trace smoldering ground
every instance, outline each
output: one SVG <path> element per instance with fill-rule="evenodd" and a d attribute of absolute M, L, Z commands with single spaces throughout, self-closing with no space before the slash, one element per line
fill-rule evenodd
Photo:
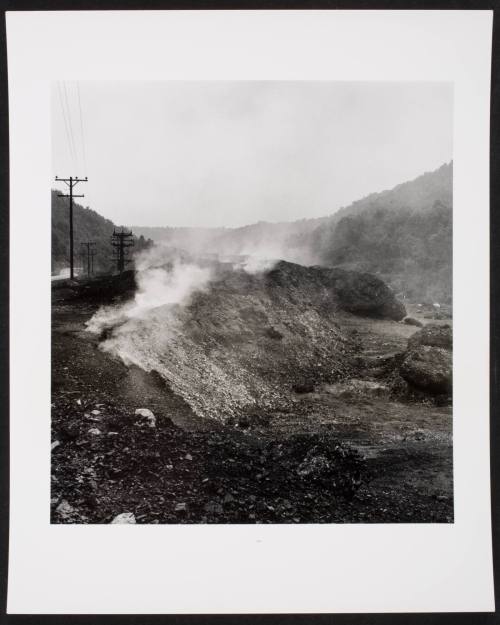
<path fill-rule="evenodd" d="M 102 308 L 92 294 L 100 288 L 98 282 L 54 288 L 53 437 L 58 444 L 53 451 L 53 522 L 108 522 L 123 512 L 131 513 L 137 522 L 265 522 L 448 521 L 452 519 L 451 442 L 451 414 L 450 407 L 434 405 L 430 396 L 393 395 L 394 353 L 403 353 L 407 339 L 419 329 L 397 322 L 404 312 L 389 289 L 373 276 L 277 261 L 254 272 L 243 262 L 198 258 L 165 249 L 157 249 L 139 260 L 132 289 L 127 276 L 106 279 L 116 290 L 116 304 Z M 155 417 L 155 428 L 135 414 L 136 409 L 151 409 Z M 120 295 L 120 281 L 128 286 Z"/>

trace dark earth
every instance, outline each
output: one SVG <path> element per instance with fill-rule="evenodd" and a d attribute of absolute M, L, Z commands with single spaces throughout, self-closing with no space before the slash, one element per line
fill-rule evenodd
<path fill-rule="evenodd" d="M 99 338 L 84 331 L 86 322 L 101 305 L 131 295 L 134 280 L 126 276 L 101 282 L 98 289 L 83 282 L 53 284 L 52 327 L 52 457 L 51 521 L 55 523 L 109 523 L 120 514 L 131 513 L 137 523 L 313 523 L 453 522 L 452 437 L 452 409 L 448 401 L 416 393 L 398 393 L 390 363 L 405 351 L 408 340 L 420 327 L 395 320 L 366 318 L 343 312 L 336 322 L 357 343 L 356 373 L 329 385 L 309 383 L 289 388 L 293 409 L 248 415 L 224 423 L 198 417 L 182 397 L 174 393 L 160 375 L 129 366 L 99 349 Z M 155 413 L 155 428 L 134 412 L 146 408 Z M 425 325 L 428 321 L 416 307 L 407 307 L 409 315 Z"/>

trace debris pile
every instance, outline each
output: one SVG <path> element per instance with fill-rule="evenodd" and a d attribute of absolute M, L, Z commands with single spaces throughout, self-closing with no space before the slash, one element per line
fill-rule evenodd
<path fill-rule="evenodd" d="M 101 348 L 127 364 L 133 364 L 148 372 L 155 371 L 185 400 L 197 415 L 225 422 L 251 410 L 263 413 L 290 408 L 290 389 L 306 394 L 322 383 L 331 383 L 352 374 L 353 340 L 336 323 L 342 310 L 368 316 L 401 319 L 405 314 L 404 307 L 381 280 L 369 274 L 319 267 L 305 267 L 280 260 L 272 269 L 253 274 L 242 269 L 220 264 L 213 270 L 214 278 L 202 289 L 196 291 L 182 304 L 162 305 L 124 321 L 117 315 L 121 322 L 114 328 L 107 327 Z"/>

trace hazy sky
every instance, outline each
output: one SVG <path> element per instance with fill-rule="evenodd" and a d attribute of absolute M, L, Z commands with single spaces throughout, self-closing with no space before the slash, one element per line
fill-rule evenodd
<path fill-rule="evenodd" d="M 63 177 L 88 175 L 90 181 L 77 188 L 87 196 L 80 201 L 120 225 L 237 226 L 262 220 L 283 221 L 326 215 L 374 191 L 381 191 L 434 169 L 452 159 L 452 84 L 444 83 L 241 82 L 82 82 L 54 83 L 52 95 L 53 173 Z M 70 156 L 72 139 L 76 158 Z"/>

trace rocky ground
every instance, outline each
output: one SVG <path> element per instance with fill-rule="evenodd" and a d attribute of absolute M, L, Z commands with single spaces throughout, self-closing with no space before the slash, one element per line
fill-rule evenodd
<path fill-rule="evenodd" d="M 394 373 L 387 364 L 407 349 L 407 340 L 420 328 L 393 320 L 356 317 L 345 310 L 338 313 L 335 321 L 354 349 L 349 355 L 349 373 L 334 380 L 310 380 L 289 386 L 288 399 L 266 412 L 242 413 L 223 422 L 199 417 L 188 402 L 158 375 L 133 366 L 126 367 L 120 359 L 99 349 L 99 338 L 84 331 L 85 323 L 102 304 L 130 294 L 134 286 L 125 279 L 119 284 L 112 280 L 100 289 L 59 285 L 53 292 L 52 374 L 52 521 L 56 523 L 109 523 L 114 520 L 144 523 L 449 522 L 453 520 L 452 446 L 452 417 L 449 402 L 417 393 L 395 392 Z M 415 310 L 411 314 L 423 323 L 429 322 Z"/>

